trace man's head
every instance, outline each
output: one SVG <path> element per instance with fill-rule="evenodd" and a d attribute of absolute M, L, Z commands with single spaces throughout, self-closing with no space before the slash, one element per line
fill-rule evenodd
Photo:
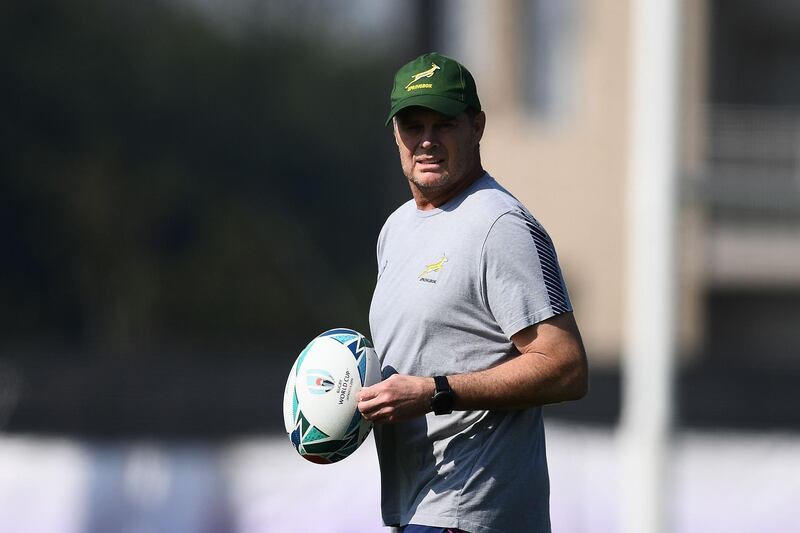
<path fill-rule="evenodd" d="M 438 54 L 426 54 L 401 67 L 396 76 L 391 101 L 392 106 L 388 122 L 392 122 L 402 167 L 419 205 L 427 207 L 444 203 L 482 175 L 479 146 L 485 126 L 485 115 L 481 110 L 473 78 L 464 67 L 454 60 Z"/>

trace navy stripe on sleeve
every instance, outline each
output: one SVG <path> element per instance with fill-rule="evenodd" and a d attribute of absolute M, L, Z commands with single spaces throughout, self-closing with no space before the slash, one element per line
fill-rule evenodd
<path fill-rule="evenodd" d="M 523 214 L 528 228 L 536 246 L 545 285 L 551 307 L 556 314 L 567 312 L 571 310 L 569 305 L 564 282 L 558 264 L 554 247 L 552 241 L 544 230 L 537 224 L 530 220 L 528 216 Z"/>

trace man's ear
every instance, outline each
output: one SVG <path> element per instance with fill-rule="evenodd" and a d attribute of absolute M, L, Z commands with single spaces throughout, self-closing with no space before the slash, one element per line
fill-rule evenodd
<path fill-rule="evenodd" d="M 485 130 L 486 121 L 486 117 L 485 112 L 481 111 L 476 114 L 472 124 L 473 130 L 475 137 L 476 143 L 479 143 Z"/>
<path fill-rule="evenodd" d="M 392 118 L 392 127 L 396 145 L 397 145 L 399 149 L 400 144 L 400 141 L 397 124 L 397 120 L 396 116 Z"/>

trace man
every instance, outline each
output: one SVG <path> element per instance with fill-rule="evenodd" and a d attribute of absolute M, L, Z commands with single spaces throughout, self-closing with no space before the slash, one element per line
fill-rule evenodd
<path fill-rule="evenodd" d="M 381 472 L 383 521 L 403 533 L 461 531 L 482 533 L 550 531 L 549 488 L 541 405 L 582 398 L 587 391 L 587 362 L 551 239 L 527 209 L 482 169 L 479 147 L 486 121 L 471 73 L 454 59 L 431 52 L 404 65 L 395 76 L 389 119 L 413 198 L 390 215 L 379 236 L 377 249 L 379 272 L 370 312 L 371 333 L 384 370 L 384 381 L 360 392 L 358 407 L 364 417 L 375 422 L 375 434 Z"/>

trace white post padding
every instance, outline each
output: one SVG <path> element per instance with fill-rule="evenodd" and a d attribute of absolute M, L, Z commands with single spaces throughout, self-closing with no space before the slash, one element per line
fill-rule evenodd
<path fill-rule="evenodd" d="M 626 308 L 620 433 L 621 471 L 621 496 L 620 521 L 623 533 L 663 533 L 669 531 L 669 447 L 672 422 L 676 293 L 676 247 L 678 80 L 678 26 L 679 8 L 677 0 L 631 0 L 631 93 L 627 213 Z"/>

